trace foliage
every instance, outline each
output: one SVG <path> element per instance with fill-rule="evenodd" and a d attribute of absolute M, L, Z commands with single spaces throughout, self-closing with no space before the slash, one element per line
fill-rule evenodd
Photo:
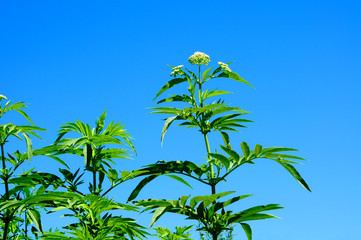
<path fill-rule="evenodd" d="M 250 196 L 251 195 L 246 195 L 238 196 L 222 202 L 217 200 L 222 197 L 234 192 L 223 192 L 223 193 L 201 196 L 192 197 L 188 202 L 189 196 L 184 196 L 176 200 L 161 200 L 153 199 L 138 201 L 137 204 L 147 208 L 144 210 L 151 210 L 154 212 L 151 224 L 151 227 L 165 212 L 170 212 L 185 215 L 187 219 L 200 221 L 201 225 L 197 230 L 200 231 L 204 231 L 210 234 L 215 240 L 224 231 L 229 231 L 234 224 L 239 223 L 250 236 L 251 232 L 249 225 L 243 222 L 247 221 L 271 218 L 276 218 L 273 215 L 261 212 L 271 210 L 280 209 L 281 207 L 277 204 L 272 204 L 257 206 L 235 213 L 229 210 L 225 211 L 225 207 L 230 205 L 240 200 Z"/>
<path fill-rule="evenodd" d="M 91 129 L 89 125 L 85 124 L 80 121 L 75 121 L 75 123 L 68 123 L 60 127 L 58 138 L 56 140 L 54 145 L 44 149 L 43 149 L 46 154 L 49 150 L 54 152 L 53 157 L 62 154 L 72 154 L 84 157 L 85 170 L 91 172 L 93 177 L 93 181 L 89 183 L 89 189 L 90 193 L 98 195 L 101 193 L 105 175 L 111 183 L 113 188 L 121 182 L 121 179 L 119 179 L 117 171 L 110 166 L 115 163 L 112 159 L 121 158 L 129 158 L 128 156 L 127 149 L 116 147 L 106 147 L 106 145 L 122 145 L 127 144 L 135 151 L 130 139 L 132 138 L 129 135 L 119 123 L 114 124 L 113 120 L 106 128 L 105 125 L 106 110 L 103 113 L 95 123 L 95 127 Z M 70 183 L 72 177 L 70 172 L 65 169 L 61 170 L 61 172 Z M 71 133 L 75 133 L 81 136 L 77 138 L 64 138 L 64 136 Z M 71 186 L 75 191 L 77 185 Z"/>
<path fill-rule="evenodd" d="M 186 227 L 177 226 L 175 232 L 171 232 L 168 228 L 159 226 L 154 228 L 155 229 L 157 233 L 155 236 L 163 240 L 192 240 L 192 239 L 188 237 L 192 235 L 189 233 L 190 229 L 194 226 L 184 226 Z"/>
<path fill-rule="evenodd" d="M 204 89 L 203 85 L 208 81 L 220 78 L 226 78 L 244 83 L 251 86 L 248 82 L 230 69 L 227 63 L 218 62 L 218 67 L 213 70 L 213 67 L 207 68 L 202 74 L 201 65 L 207 66 L 210 60 L 209 56 L 203 53 L 197 52 L 189 58 L 189 62 L 194 65 L 198 65 L 198 74 L 191 71 L 182 65 L 175 67 L 171 66 L 173 78 L 162 87 L 156 95 L 155 99 L 171 88 L 184 83 L 188 83 L 187 91 L 158 100 L 157 104 L 172 103 L 179 107 L 153 107 L 153 113 L 171 115 L 165 119 L 161 137 L 162 144 L 165 134 L 171 125 L 176 121 L 180 122 L 179 126 L 184 126 L 188 128 L 197 128 L 203 136 L 207 154 L 206 157 L 207 161 L 200 165 L 190 161 L 162 161 L 145 166 L 135 177 L 144 177 L 133 191 L 128 200 L 134 200 L 139 193 L 149 182 L 162 175 L 169 176 L 187 185 L 192 186 L 181 176 L 186 176 L 209 186 L 211 190 L 211 195 L 205 196 L 196 196 L 192 198 L 193 205 L 186 205 L 186 201 L 190 196 L 184 196 L 176 200 L 158 200 L 154 199 L 141 201 L 137 201 L 137 205 L 146 207 L 154 213 L 151 225 L 166 212 L 171 212 L 186 215 L 188 219 L 198 220 L 201 226 L 198 230 L 210 235 L 213 240 L 219 239 L 223 233 L 229 231 L 235 223 L 240 223 L 249 239 L 253 238 L 250 226 L 245 221 L 263 219 L 275 216 L 262 213 L 251 219 L 239 217 L 244 215 L 244 211 L 236 213 L 225 210 L 223 203 L 234 203 L 244 197 L 233 198 L 225 202 L 215 202 L 220 197 L 229 193 L 216 193 L 216 185 L 222 181 L 226 181 L 226 177 L 243 164 L 255 164 L 254 160 L 261 158 L 275 161 L 288 171 L 305 189 L 311 190 L 293 165 L 305 159 L 286 153 L 297 149 L 278 147 L 268 147 L 264 148 L 258 143 L 252 151 L 245 141 L 240 144 L 242 152 L 238 152 L 232 148 L 229 135 L 230 131 L 238 132 L 239 128 L 246 127 L 242 124 L 252 121 L 242 117 L 249 112 L 226 104 L 224 100 L 219 98 L 213 101 L 209 100 L 231 92 L 215 89 Z M 209 132 L 219 132 L 223 138 L 224 144 L 219 147 L 225 153 L 211 152 L 208 136 Z M 257 206 L 251 209 L 273 210 L 281 207 L 272 204 L 261 207 Z M 207 204 L 201 203 L 196 207 L 194 198 L 204 200 Z M 180 103 L 184 104 L 184 108 L 179 108 Z"/>
<path fill-rule="evenodd" d="M 3 239 L 30 239 L 28 232 L 28 223 L 33 223 L 32 231 L 35 238 L 50 239 L 127 239 L 142 238 L 147 235 L 143 227 L 136 223 L 134 219 L 123 217 L 109 212 L 116 210 L 137 211 L 136 207 L 119 203 L 106 199 L 105 195 L 119 184 L 132 178 L 132 173 L 125 171 L 119 173 L 110 166 L 115 163 L 112 159 L 119 158 L 128 158 L 127 149 L 116 147 L 106 147 L 106 145 L 128 145 L 135 151 L 128 134 L 120 124 L 112 122 L 105 128 L 105 122 L 106 112 L 96 121 L 94 129 L 90 129 L 89 125 L 78 121 L 61 126 L 58 137 L 55 144 L 34 151 L 28 134 L 39 137 L 34 131 L 43 129 L 33 126 L 17 126 L 13 124 L 0 125 L 2 158 L 3 166 L 1 177 L 4 181 L 5 190 L 0 207 Z M 15 172 L 25 160 L 38 155 L 47 155 L 67 168 L 60 168 L 61 177 L 48 173 L 37 172 L 31 169 L 15 177 Z M 67 212 L 64 216 L 76 218 L 78 222 L 65 226 L 65 232 L 57 231 L 43 232 L 41 214 L 46 209 L 51 209 L 48 213 L 61 210 L 72 211 L 71 215 Z M 72 171 L 59 155 L 70 154 L 82 156 L 85 162 L 84 170 L 93 173 L 93 183 L 89 183 L 89 194 L 83 193 L 79 188 L 84 182 L 83 177 L 85 172 L 80 170 Z M 27 152 L 22 154 L 18 151 L 12 154 L 4 154 L 4 146 L 10 136 L 20 138 L 21 133 L 27 144 Z M 21 108 L 25 107 L 25 103 L 14 103 L 8 102 L 1 109 L 0 116 L 11 110 L 15 110 L 31 121 Z M 102 192 L 102 186 L 105 176 L 112 183 L 106 191 Z M 73 132 L 82 135 L 74 139 L 63 137 Z M 64 192 L 55 192 L 58 187 L 67 190 Z M 11 168 L 6 167 L 5 162 L 12 164 Z M 24 213 L 24 218 L 17 217 Z M 0 100 L 6 99 L 3 95 Z M 9 188 L 11 183 L 14 188 Z"/>
<path fill-rule="evenodd" d="M 34 188 L 37 185 L 31 182 L 27 184 L 18 184 L 16 175 L 19 168 L 26 160 L 30 160 L 33 154 L 32 142 L 29 135 L 39 137 L 35 131 L 41 131 L 46 130 L 39 127 L 34 126 L 33 122 L 23 109 L 27 105 L 23 102 L 16 102 L 8 101 L 2 106 L 2 101 L 8 99 L 4 96 L 0 94 L 0 120 L 3 120 L 4 115 L 9 112 L 14 111 L 21 115 L 33 125 L 17 125 L 10 123 L 0 125 L 0 141 L 2 168 L 1 167 L 0 177 L 3 181 L 4 189 L 4 194 L 0 196 L 2 204 L 6 204 L 11 201 L 17 201 L 39 192 L 39 189 Z M 7 208 L 0 211 L 1 228 L 0 232 L 3 239 L 15 239 L 15 237 L 19 236 L 27 238 L 28 232 L 28 225 L 36 219 L 39 214 L 38 209 L 35 208 L 23 209 L 23 211 L 16 211 L 12 208 Z M 5 145 L 9 142 L 12 137 L 23 141 L 25 140 L 27 152 L 23 155 L 18 149 L 16 152 L 12 153 L 5 152 Z M 45 176 L 41 173 L 29 171 L 25 174 L 31 174 L 33 178 L 41 179 Z M 44 180 L 40 191 L 46 188 Z M 24 214 L 23 218 L 20 216 Z M 13 183 L 14 187 L 11 186 Z"/>
<path fill-rule="evenodd" d="M 44 232 L 42 239 L 95 239 L 127 239 L 126 236 L 130 239 L 146 237 L 144 236 L 148 234 L 143 229 L 143 227 L 136 223 L 134 219 L 128 218 L 124 218 L 121 216 L 115 216 L 109 211 L 119 210 L 121 209 L 131 211 L 137 211 L 136 207 L 115 202 L 96 195 L 91 195 L 83 196 L 76 193 L 70 193 L 62 196 L 62 200 L 53 202 L 60 206 L 51 210 L 51 212 L 62 210 L 69 210 L 73 213 L 63 215 L 66 216 L 76 218 L 79 222 L 65 226 L 66 232 Z"/>
<path fill-rule="evenodd" d="M 119 172 L 111 166 L 116 164 L 113 159 L 130 158 L 126 148 L 112 147 L 118 145 L 124 146 L 126 143 L 131 149 L 135 150 L 130 140 L 130 136 L 119 123 L 112 122 L 105 128 L 105 120 L 106 114 L 105 110 L 95 123 L 95 127 L 91 129 L 89 125 L 78 120 L 73 123 L 68 123 L 60 127 L 59 134 L 54 144 L 48 147 L 38 150 L 37 154 L 44 154 L 57 160 L 62 161 L 59 156 L 63 154 L 71 154 L 77 156 L 81 156 L 84 160 L 84 172 L 80 172 L 79 169 L 74 172 L 67 169 L 59 169 L 64 179 L 62 187 L 67 189 L 67 194 L 71 194 L 71 199 L 69 196 L 63 197 L 63 201 L 50 204 L 49 207 L 58 206 L 50 211 L 51 212 L 62 210 L 71 210 L 73 214 L 65 214 L 64 216 L 76 218 L 77 222 L 64 227 L 68 231 L 64 232 L 45 232 L 42 239 L 59 239 L 63 238 L 72 239 L 69 235 L 75 236 L 75 239 L 126 239 L 143 238 L 147 233 L 143 230 L 144 228 L 136 223 L 134 219 L 114 216 L 108 212 L 111 210 L 121 209 L 129 211 L 136 211 L 137 207 L 119 203 L 105 198 L 107 193 L 123 182 L 132 178 L 132 174 L 127 171 Z M 79 187 L 84 183 L 83 176 L 86 171 L 92 173 L 92 181 L 88 183 L 89 194 L 84 193 Z M 107 189 L 103 191 L 103 184 L 106 176 L 111 186 Z M 64 138 L 64 136 L 73 133 L 80 135 L 78 138 Z"/>
<path fill-rule="evenodd" d="M 251 195 L 240 195 L 228 198 L 235 191 L 217 192 L 218 184 L 227 180 L 228 176 L 244 164 L 255 164 L 258 159 L 266 159 L 277 163 L 305 188 L 311 190 L 294 166 L 305 159 L 292 154 L 297 149 L 282 147 L 265 147 L 257 143 L 252 150 L 244 140 L 237 149 L 230 139 L 230 132 L 237 132 L 252 120 L 244 118 L 249 112 L 226 103 L 221 97 L 232 92 L 216 89 L 206 89 L 205 84 L 211 80 L 230 79 L 253 87 L 237 73 L 231 70 L 228 63 L 218 62 L 218 67 L 208 67 L 211 58 L 205 53 L 196 52 L 188 60 L 192 65 L 196 65 L 198 72 L 193 72 L 182 65 L 171 67 L 171 79 L 159 90 L 154 99 L 158 98 L 171 89 L 186 85 L 183 91 L 158 100 L 157 106 L 151 108 L 153 113 L 163 114 L 167 115 L 161 133 L 161 144 L 163 143 L 165 134 L 174 123 L 187 128 L 195 128 L 203 135 L 206 161 L 200 164 L 189 161 L 160 161 L 132 171 L 119 170 L 117 160 L 130 158 L 129 150 L 136 152 L 129 134 L 120 123 L 111 122 L 105 125 L 106 111 L 96 120 L 93 128 L 79 120 L 61 125 L 56 142 L 43 148 L 33 150 L 31 137 L 39 137 L 36 132 L 46 130 L 35 126 L 24 110 L 26 104 L 22 102 L 13 103 L 8 100 L 3 106 L 2 101 L 7 100 L 5 96 L 0 95 L 0 121 L 7 112 L 13 111 L 21 115 L 32 125 L 17 125 L 10 123 L 0 125 L 0 140 L 2 168 L 0 174 L 5 193 L 0 196 L 0 233 L 3 239 L 42 239 L 46 240 L 67 239 L 144 239 L 150 234 L 132 218 L 124 217 L 119 213 L 137 212 L 141 209 L 154 213 L 150 225 L 153 226 L 158 219 L 167 213 L 182 214 L 186 219 L 195 221 L 202 240 L 209 239 L 216 240 L 233 239 L 235 225 L 241 225 L 248 239 L 252 240 L 252 231 L 248 221 L 276 218 L 267 212 L 283 208 L 278 204 L 270 204 L 254 206 L 240 211 L 235 211 L 235 205 Z M 160 176 L 167 176 L 192 188 L 191 180 L 199 181 L 210 188 L 210 195 L 182 196 L 175 200 L 159 199 L 135 200 L 144 186 Z M 21 169 L 22 163 L 40 155 L 47 156 L 61 164 L 58 174 L 38 172 L 33 169 L 26 170 Z M 64 216 L 73 219 L 71 223 L 59 229 L 44 231 L 41 215 L 45 213 L 50 214 L 61 210 Z M 108 198 L 108 194 L 121 184 L 132 179 L 142 179 L 129 195 L 127 205 Z M 173 232 L 166 227 L 156 227 L 156 237 L 166 240 L 189 240 L 192 226 L 179 227 Z M 18 148 L 14 153 L 5 152 L 5 146 L 13 137 L 25 142 L 26 152 L 22 153 Z M 211 131 L 221 135 L 223 140 L 218 149 L 211 151 L 209 138 Z M 72 159 L 83 159 L 84 163 L 79 169 L 71 169 L 63 157 L 66 153 Z"/>

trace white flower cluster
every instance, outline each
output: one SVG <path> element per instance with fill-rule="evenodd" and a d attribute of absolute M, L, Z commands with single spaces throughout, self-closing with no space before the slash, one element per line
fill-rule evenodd
<path fill-rule="evenodd" d="M 180 76 L 184 74 L 182 69 L 181 68 L 185 65 L 180 65 L 176 67 L 174 67 L 173 66 L 172 71 L 170 75 L 170 76 L 174 76 L 175 77 L 179 75 L 180 75 Z"/>
<path fill-rule="evenodd" d="M 203 65 L 207 66 L 210 61 L 210 57 L 206 54 L 201 52 L 196 52 L 191 56 L 190 56 L 188 60 L 191 64 L 196 65 Z"/>
<path fill-rule="evenodd" d="M 223 71 L 227 72 L 231 72 L 231 70 L 228 65 L 228 64 L 222 62 L 218 62 L 218 63 L 222 69 Z"/>

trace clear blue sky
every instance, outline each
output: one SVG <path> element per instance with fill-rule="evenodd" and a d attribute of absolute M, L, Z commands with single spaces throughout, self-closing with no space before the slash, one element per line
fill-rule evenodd
<path fill-rule="evenodd" d="M 255 89 L 227 80 L 213 85 L 235 92 L 226 98 L 228 102 L 251 112 L 248 117 L 256 122 L 239 134 L 232 135 L 234 141 L 246 141 L 251 145 L 257 143 L 267 146 L 285 146 L 300 149 L 300 156 L 310 160 L 297 168 L 312 188 L 312 193 L 307 192 L 282 169 L 273 163 L 258 160 L 256 165 L 241 169 L 219 190 L 236 190 L 238 194 L 255 194 L 237 206 L 240 209 L 257 204 L 280 203 L 286 208 L 273 213 L 282 219 L 253 222 L 254 240 L 361 240 L 361 211 L 359 207 L 361 200 L 361 161 L 359 152 L 361 129 L 360 93 L 361 89 L 361 1 L 271 1 L 101 1 L 1 1 L 0 9 L 0 93 L 15 101 L 26 101 L 29 105 L 27 111 L 37 125 L 49 130 L 41 135 L 44 141 L 34 141 L 35 149 L 52 143 L 61 124 L 77 119 L 91 123 L 107 108 L 109 120 L 121 121 L 132 134 L 138 154 L 133 160 L 120 160 L 119 168 L 129 170 L 161 160 L 200 160 L 206 153 L 199 133 L 191 129 L 173 128 L 167 133 L 163 147 L 159 144 L 163 116 L 150 114 L 147 108 L 155 105 L 152 100 L 157 92 L 169 78 L 170 69 L 166 64 L 174 65 L 187 64 L 188 57 L 195 51 L 202 51 L 211 56 L 211 64 L 234 61 L 230 68 L 254 85 Z M 193 190 L 166 179 L 160 179 L 146 187 L 139 198 L 176 198 L 181 194 L 206 194 L 206 190 L 196 184 Z M 59 165 L 47 159 L 34 159 L 32 163 L 38 170 L 55 172 Z M 124 201 L 136 181 L 113 192 L 117 200 Z M 170 216 L 159 221 L 160 225 L 186 225 L 182 218 Z M 149 215 L 141 215 L 141 223 L 148 226 L 150 219 Z M 219 145 L 218 138 L 210 141 L 213 149 Z M 238 228 L 239 238 L 246 238 Z M 74 165 L 81 164 L 83 160 L 75 160 Z"/>

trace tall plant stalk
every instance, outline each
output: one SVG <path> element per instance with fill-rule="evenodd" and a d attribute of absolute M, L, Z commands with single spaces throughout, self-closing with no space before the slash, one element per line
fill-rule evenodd
<path fill-rule="evenodd" d="M 27 159 L 30 160 L 33 153 L 32 144 L 29 135 L 38 136 L 34 131 L 37 130 L 46 130 L 35 126 L 27 114 L 23 110 L 26 106 L 26 104 L 22 102 L 13 103 L 9 100 L 3 106 L 1 103 L 2 100 L 7 100 L 6 96 L 0 95 L 0 119 L 9 111 L 16 111 L 28 120 L 33 126 L 24 125 L 20 126 L 11 123 L 0 125 L 0 138 L 1 158 L 2 164 L 1 175 L 1 179 L 3 179 L 5 191 L 3 196 L 1 196 L 2 201 L 1 203 L 11 206 L 10 202 L 16 198 L 18 200 L 20 193 L 25 191 L 25 189 L 17 188 L 20 190 L 14 191 L 9 187 L 9 180 L 12 180 L 16 178 L 15 173 L 16 169 Z M 14 137 L 20 139 L 25 139 L 27 150 L 27 154 L 22 154 L 18 151 L 12 154 L 8 153 L 5 153 L 5 145 L 8 141 L 9 137 Z M 19 221 L 14 218 L 14 215 L 17 211 L 13 208 L 9 207 L 7 208 L 3 208 L 4 213 L 2 214 L 2 218 L 4 226 L 2 239 L 4 240 L 8 239 L 10 231 L 13 231 L 9 228 L 11 221 Z M 14 166 L 7 168 L 7 161 Z M 9 156 L 7 159 L 6 154 Z"/>
<path fill-rule="evenodd" d="M 2 142 L 1 147 L 1 154 L 3 171 L 2 171 L 5 176 L 4 175 L 3 181 L 4 179 L 5 193 L 5 201 L 9 200 L 9 193 L 8 178 L 8 174 L 6 170 L 6 166 L 4 152 L 4 145 Z M 4 227 L 3 240 L 6 240 L 8 235 L 10 220 L 11 222 L 11 218 L 9 214 L 11 212 L 8 210 L 5 211 L 4 222 Z M 6 142 L 6 139 L 4 139 L 3 142 Z"/>
<path fill-rule="evenodd" d="M 5 200 L 9 200 L 9 194 L 8 177 L 6 171 L 6 167 L 4 151 L 4 144 L 2 143 L 0 144 L 1 146 L 1 155 L 2 161 L 3 173 L 5 173 L 6 174 L 4 178 L 5 194 Z M 7 139 L 4 139 L 4 143 L 6 140 Z"/>
<path fill-rule="evenodd" d="M 178 213 L 187 216 L 187 219 L 193 219 L 199 221 L 202 225 L 196 230 L 208 232 L 213 240 L 217 240 L 222 233 L 231 229 L 234 224 L 240 224 L 244 230 L 249 240 L 253 237 L 250 226 L 245 221 L 270 218 L 275 216 L 260 212 L 282 208 L 277 204 L 271 204 L 255 207 L 234 213 L 229 210 L 225 210 L 225 207 L 249 196 L 244 194 L 223 202 L 219 199 L 234 192 L 216 193 L 216 185 L 222 181 L 232 172 L 244 164 L 254 164 L 254 159 L 263 158 L 275 161 L 283 167 L 304 187 L 309 191 L 309 187 L 297 171 L 292 165 L 297 160 L 304 160 L 299 157 L 283 153 L 289 151 L 295 151 L 295 149 L 279 147 L 262 148 L 258 143 L 252 151 L 246 142 L 241 143 L 242 152 L 237 152 L 232 148 L 228 133 L 230 131 L 237 131 L 246 123 L 251 121 L 240 117 L 249 112 L 247 112 L 237 107 L 232 107 L 228 105 L 221 99 L 212 102 L 208 102 L 210 98 L 231 93 L 227 91 L 215 89 L 203 89 L 206 82 L 218 78 L 227 78 L 252 86 L 248 82 L 230 69 L 227 63 L 218 62 L 219 66 L 215 69 L 211 68 L 206 69 L 202 74 L 201 65 L 207 66 L 210 61 L 209 55 L 196 51 L 188 60 L 191 64 L 198 65 L 198 76 L 183 66 L 172 67 L 171 75 L 173 79 L 167 82 L 156 95 L 155 99 L 169 89 L 179 84 L 189 83 L 188 92 L 176 95 L 172 95 L 157 102 L 156 104 L 176 102 L 182 102 L 188 106 L 183 108 L 165 107 L 153 107 L 153 113 L 158 113 L 170 115 L 165 121 L 162 131 L 161 142 L 163 142 L 165 134 L 174 121 L 182 122 L 178 125 L 188 128 L 197 128 L 202 133 L 206 147 L 207 157 L 207 162 L 201 165 L 188 161 L 160 161 L 142 168 L 138 177 L 143 176 L 145 177 L 133 191 L 128 200 L 134 200 L 145 185 L 159 176 L 166 175 L 174 177 L 173 173 L 182 176 L 187 176 L 211 187 L 211 195 L 194 197 L 188 201 L 189 196 L 183 196 L 176 200 L 165 200 L 153 199 L 138 201 L 139 205 L 154 212 L 151 224 L 152 225 L 166 212 Z M 220 133 L 224 141 L 220 148 L 225 153 L 211 152 L 208 133 L 215 132 Z M 184 179 L 174 178 L 189 185 Z M 199 105 L 196 99 L 197 86 Z"/>

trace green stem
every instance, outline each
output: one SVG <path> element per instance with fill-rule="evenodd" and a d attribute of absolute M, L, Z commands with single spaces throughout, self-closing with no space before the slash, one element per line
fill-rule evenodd
<path fill-rule="evenodd" d="M 211 190 L 213 195 L 214 194 L 216 193 L 215 186 L 214 181 L 213 183 L 214 176 L 214 172 L 213 163 L 210 163 L 211 171 L 211 181 L 212 181 L 210 185 L 211 185 Z M 207 138 L 207 133 L 203 134 L 206 145 L 207 152 L 208 158 L 212 157 L 210 155 L 210 149 L 208 137 Z"/>
<path fill-rule="evenodd" d="M 8 179 L 7 172 L 6 175 L 4 179 L 5 190 L 5 194 L 6 200 L 9 200 L 9 192 Z M 5 173 L 6 166 L 5 161 L 4 150 L 4 146 L 5 145 L 1 144 L 1 148 L 2 160 L 3 170 Z"/>
<path fill-rule="evenodd" d="M 7 217 L 4 219 L 5 221 L 4 231 L 3 240 L 7 240 L 8 233 L 9 227 L 10 219 L 8 219 Z"/>
<path fill-rule="evenodd" d="M 203 107 L 202 90 L 202 86 L 201 83 L 198 84 L 199 88 L 199 97 L 200 107 Z"/>
<path fill-rule="evenodd" d="M 93 172 L 92 170 L 93 174 L 93 194 L 96 194 L 96 162 L 94 158 L 93 157 L 92 163 L 93 167 Z"/>
<path fill-rule="evenodd" d="M 217 240 L 218 238 L 217 234 L 212 234 L 212 240 Z"/>
<path fill-rule="evenodd" d="M 199 82 L 200 84 L 202 79 L 201 78 L 201 65 L 199 63 Z"/>
<path fill-rule="evenodd" d="M 7 173 L 5 170 L 6 168 L 4 150 L 4 144 L 1 144 L 1 156 L 2 160 L 3 170 L 6 175 L 7 176 L 4 176 L 5 194 L 5 200 L 9 200 L 9 194 L 8 177 Z M 9 226 L 11 218 L 11 217 L 8 210 L 6 210 L 5 215 L 4 221 L 5 221 L 4 231 L 3 236 L 3 240 L 7 240 L 9 230 Z"/>
<path fill-rule="evenodd" d="M 199 79 L 198 83 L 199 89 L 199 99 L 200 107 L 203 107 L 202 91 L 202 83 L 201 70 L 201 66 L 199 63 Z"/>
<path fill-rule="evenodd" d="M 27 214 L 27 210 L 26 209 L 24 213 L 25 227 L 25 238 L 28 239 L 28 222 L 26 212 Z"/>

